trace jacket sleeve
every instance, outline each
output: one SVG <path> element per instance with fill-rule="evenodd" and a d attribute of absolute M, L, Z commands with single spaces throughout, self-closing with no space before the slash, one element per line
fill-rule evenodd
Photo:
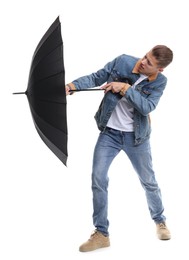
<path fill-rule="evenodd" d="M 157 85 L 159 86 L 154 86 L 152 89 L 150 94 L 146 95 L 146 94 L 141 91 L 143 90 L 138 91 L 137 89 L 129 88 L 126 93 L 125 96 L 125 97 L 132 106 L 140 113 L 144 116 L 146 116 L 155 109 L 162 95 L 164 90 L 167 83 L 167 81 L 166 76 L 162 83 Z"/>
<path fill-rule="evenodd" d="M 91 88 L 95 87 L 100 86 L 106 82 L 107 82 L 108 79 L 114 66 L 116 62 L 117 58 L 114 59 L 114 60 L 108 63 L 101 69 L 94 73 L 81 77 L 77 79 L 72 82 L 74 85 L 76 89 L 82 89 Z"/>

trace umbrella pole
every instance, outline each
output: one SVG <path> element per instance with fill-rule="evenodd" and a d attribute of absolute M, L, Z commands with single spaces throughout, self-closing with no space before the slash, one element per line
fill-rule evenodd
<path fill-rule="evenodd" d="M 74 92 L 85 91 L 96 91 L 103 90 L 105 89 L 95 88 L 97 89 L 93 88 L 88 88 L 86 89 L 74 89 L 72 90 L 71 88 L 70 92 Z"/>

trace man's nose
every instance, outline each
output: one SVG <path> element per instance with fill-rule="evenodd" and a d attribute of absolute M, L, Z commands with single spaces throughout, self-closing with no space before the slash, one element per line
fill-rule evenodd
<path fill-rule="evenodd" d="M 144 58 L 141 63 L 143 64 L 141 65 L 145 65 L 147 63 L 147 59 Z"/>

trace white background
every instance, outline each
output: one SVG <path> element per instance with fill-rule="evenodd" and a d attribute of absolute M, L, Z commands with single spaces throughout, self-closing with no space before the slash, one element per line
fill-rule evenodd
<path fill-rule="evenodd" d="M 189 225 L 188 200 L 189 196 L 188 185 L 188 84 L 188 21 L 187 1 L 143 0 L 130 1 L 122 0 L 113 1 L 93 0 L 53 0 L 11 1 L 7 0 L 1 4 L 0 25 L 1 30 L 0 51 L 1 76 L 0 81 L 1 94 L 0 111 L 1 132 L 0 195 L 0 260 L 25 259 L 45 260 L 74 259 L 111 259 L 121 255 L 121 259 L 176 259 L 188 259 L 188 241 Z M 68 132 L 68 168 L 63 165 L 41 140 L 34 127 L 27 99 L 24 95 L 14 96 L 11 92 L 26 91 L 29 71 L 32 55 L 40 39 L 57 16 L 60 16 L 64 46 L 66 77 L 67 83 L 79 77 L 96 71 L 118 55 L 125 53 L 141 57 L 156 44 L 167 44 L 174 52 L 174 62 L 163 72 L 169 78 L 167 87 L 157 109 L 151 115 L 153 129 L 151 139 L 154 167 L 162 193 L 168 225 L 172 233 L 172 240 L 164 242 L 156 239 L 155 226 L 149 215 L 144 192 L 126 156 L 122 153 L 117 157 L 110 168 L 109 211 L 111 247 L 89 253 L 79 253 L 78 248 L 89 236 L 93 229 L 92 220 L 91 167 L 93 149 L 99 132 L 93 117 L 103 96 L 103 92 L 81 92 L 67 98 Z"/>

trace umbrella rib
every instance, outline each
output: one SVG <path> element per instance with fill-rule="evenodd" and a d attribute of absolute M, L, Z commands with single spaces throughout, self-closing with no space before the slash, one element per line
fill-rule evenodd
<path fill-rule="evenodd" d="M 37 125 L 36 123 L 35 126 L 39 134 L 39 135 L 48 147 L 51 149 L 52 145 L 54 149 L 53 150 L 53 151 L 56 155 L 65 165 L 66 167 L 67 157 L 68 156 L 67 153 L 63 153 L 58 147 L 54 145 L 52 141 L 51 141 L 45 136 Z"/>
<path fill-rule="evenodd" d="M 61 74 L 65 71 L 61 70 L 60 72 L 56 73 L 44 78 L 42 78 L 32 83 L 31 86 L 35 84 L 40 82 L 41 81 L 46 80 L 44 79 L 49 79 Z"/>
<path fill-rule="evenodd" d="M 33 55 L 32 61 L 33 63 L 33 59 L 34 61 L 36 55 L 43 46 L 45 42 L 46 43 L 49 38 L 49 35 L 50 37 L 51 33 L 53 33 L 59 28 L 61 28 L 61 25 L 59 21 L 59 17 L 57 17 L 57 19 L 55 21 L 48 30 L 42 38 L 37 47 L 36 48 L 36 49 Z M 61 42 L 60 44 L 64 43 L 63 42 L 61 37 Z"/>
<path fill-rule="evenodd" d="M 37 100 L 41 101 L 45 103 L 58 104 L 65 104 L 65 102 L 54 101 L 47 99 L 39 99 Z M 35 97 L 35 99 L 36 99 L 36 98 Z"/>
<path fill-rule="evenodd" d="M 46 58 L 53 52 L 61 46 L 62 46 L 62 42 L 59 44 L 45 56 L 39 60 L 37 64 L 30 70 L 29 81 L 30 79 L 32 75 L 32 74 L 41 61 L 42 61 Z M 60 59 L 57 60 L 62 60 L 63 62 L 63 56 L 61 52 L 61 56 Z"/>
<path fill-rule="evenodd" d="M 44 98 L 46 99 L 36 97 L 35 95 L 31 94 L 28 95 L 28 93 L 26 93 L 29 98 L 30 98 L 34 97 L 35 99 L 36 100 L 41 101 L 45 103 L 58 104 L 66 104 L 66 98 L 64 102 L 62 101 L 58 101 L 50 99 Z"/>
<path fill-rule="evenodd" d="M 46 122 L 44 123 L 50 126 L 51 126 L 51 124 L 47 122 L 49 121 L 44 120 L 39 114 L 37 114 L 33 108 L 34 107 L 30 107 L 31 111 L 32 111 L 32 115 L 34 115 L 34 114 L 38 116 L 38 119 L 39 117 L 41 121 Z M 53 127 L 61 132 L 62 132 L 67 135 L 67 131 L 63 131 L 61 128 L 55 127 L 53 124 Z M 33 117 L 34 119 L 34 116 Z M 34 121 L 35 123 L 35 120 Z"/>

